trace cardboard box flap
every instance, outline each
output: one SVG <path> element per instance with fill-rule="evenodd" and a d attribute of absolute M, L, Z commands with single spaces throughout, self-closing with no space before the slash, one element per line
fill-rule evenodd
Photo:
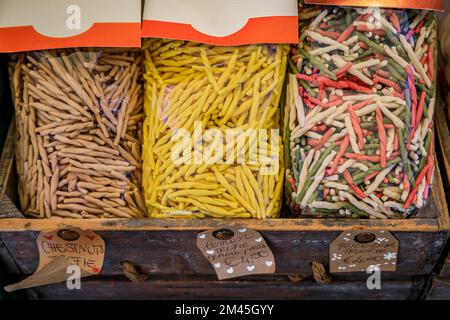
<path fill-rule="evenodd" d="M 248 0 L 244 1 L 230 0 L 146 0 L 144 10 L 143 37 L 167 38 L 193 41 L 219 45 L 238 45 L 256 43 L 296 43 L 298 39 L 298 33 L 297 18 L 298 12 L 296 0 L 265 0 L 263 6 L 260 0 Z"/>
<path fill-rule="evenodd" d="M 43 49 L 92 46 L 93 47 L 140 47 L 141 1 L 137 0 L 23 0 L 0 0 L 0 52 L 6 52 L 27 51 Z"/>

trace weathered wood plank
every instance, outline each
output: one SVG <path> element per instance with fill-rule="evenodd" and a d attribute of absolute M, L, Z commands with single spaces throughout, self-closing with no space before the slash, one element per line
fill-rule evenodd
<path fill-rule="evenodd" d="M 432 284 L 429 292 L 426 298 L 428 300 L 450 300 L 450 279 L 443 279 L 438 277 L 434 277 L 432 281 Z"/>
<path fill-rule="evenodd" d="M 3 263 L 1 262 L 2 260 L 4 264 L 7 269 L 10 273 L 18 274 L 22 273 L 15 261 L 14 257 L 13 257 L 4 244 L 0 238 L 0 263 Z"/>
<path fill-rule="evenodd" d="M 449 279 L 450 281 L 450 256 L 448 253 L 443 262 L 443 263 L 442 267 L 439 273 L 439 276 L 444 279 Z"/>
<path fill-rule="evenodd" d="M 450 145 L 449 140 L 450 138 L 449 123 L 447 115 L 442 107 L 436 109 L 436 115 L 435 119 L 437 135 L 437 140 L 439 144 L 438 155 L 443 173 L 442 178 L 444 189 L 448 191 L 450 184 Z M 443 260 L 441 264 L 441 269 L 438 271 L 440 279 L 445 279 L 450 280 L 450 244 L 448 244 L 445 249 L 442 256 Z M 450 199 L 450 194 L 447 192 L 445 192 L 447 199 Z M 448 289 L 450 291 L 450 284 Z"/>
<path fill-rule="evenodd" d="M 393 220 L 371 220 L 301 219 L 257 220 L 250 219 L 248 220 L 222 220 L 218 219 L 198 220 L 141 219 L 96 219 L 82 220 L 70 219 L 58 220 L 28 219 L 6 219 L 0 220 L 0 232 L 15 231 L 19 232 L 24 231 L 41 231 L 68 228 L 75 228 L 88 229 L 96 231 L 159 231 L 163 230 L 198 231 L 236 226 L 251 228 L 262 231 L 284 231 L 288 232 L 303 231 L 314 231 L 318 230 L 327 231 L 366 230 L 379 230 L 421 232 L 435 232 L 446 229 L 440 225 L 436 219 L 427 219 Z"/>
<path fill-rule="evenodd" d="M 368 290 L 364 279 L 353 281 L 346 279 L 336 281 L 329 285 L 319 285 L 311 281 L 305 281 L 301 283 L 294 283 L 282 278 L 269 277 L 253 281 L 247 280 L 216 281 L 210 278 L 190 279 L 151 279 L 139 284 L 132 283 L 122 278 L 106 279 L 89 278 L 81 282 L 82 289 L 69 291 L 65 284 L 59 284 L 40 287 L 27 291 L 31 293 L 30 297 L 36 299 L 168 299 L 211 299 L 218 300 L 241 299 L 273 299 L 277 300 L 300 299 L 312 299 L 316 300 L 337 299 L 341 300 L 358 299 L 378 300 L 401 299 L 418 299 L 424 284 L 424 278 L 408 278 L 401 280 L 383 281 L 382 290 Z"/>

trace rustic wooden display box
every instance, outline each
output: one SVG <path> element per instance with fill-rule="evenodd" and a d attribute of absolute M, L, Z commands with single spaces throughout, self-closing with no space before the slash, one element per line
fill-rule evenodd
<path fill-rule="evenodd" d="M 442 107 L 436 109 L 436 115 L 435 120 L 437 135 L 439 146 L 438 155 L 440 159 L 440 163 L 444 173 L 442 177 L 445 190 L 449 190 L 450 184 L 450 126 L 450 122 L 448 118 L 448 113 Z M 450 243 L 449 241 L 443 252 L 441 261 L 437 267 L 435 274 L 433 277 L 428 296 L 427 298 L 433 300 L 450 299 Z M 447 198 L 450 199 L 450 194 L 446 193 Z"/>
<path fill-rule="evenodd" d="M 64 283 L 31 289 L 27 291 L 31 298 L 164 298 L 296 298 L 325 299 L 330 298 L 417 299 L 422 291 L 426 277 L 434 268 L 446 242 L 450 224 L 442 181 L 438 169 L 431 199 L 418 218 L 403 220 L 284 219 L 272 220 L 220 220 L 216 219 L 198 220 L 115 219 L 111 220 L 45 220 L 24 218 L 16 206 L 16 179 L 14 165 L 14 142 L 13 129 L 10 129 L 0 163 L 0 256 L 10 272 L 24 277 L 34 272 L 38 264 L 38 253 L 35 240 L 39 232 L 74 227 L 96 231 L 106 242 L 106 256 L 101 274 L 83 281 L 84 289 L 79 292 L 68 291 Z M 315 283 L 312 279 L 311 262 L 316 261 L 328 265 L 330 243 L 344 231 L 350 230 L 388 230 L 399 240 L 399 250 L 397 271 L 383 273 L 383 290 L 375 292 L 367 290 L 365 274 L 344 274 L 334 278 L 331 284 L 324 286 Z M 265 276 L 251 276 L 235 280 L 217 281 L 212 268 L 196 247 L 196 234 L 202 230 L 222 228 L 228 226 L 243 226 L 260 231 L 273 251 L 276 261 L 276 274 Z M 124 275 L 122 261 L 132 261 L 147 278 L 143 283 L 131 283 Z M 299 275 L 307 280 L 299 283 L 290 281 L 287 275 Z"/>

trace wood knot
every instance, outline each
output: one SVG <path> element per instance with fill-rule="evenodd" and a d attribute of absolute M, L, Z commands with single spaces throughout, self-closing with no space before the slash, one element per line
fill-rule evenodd
<path fill-rule="evenodd" d="M 330 284 L 332 280 L 330 276 L 328 275 L 324 266 L 322 263 L 313 260 L 312 265 L 312 270 L 313 276 L 315 280 L 318 284 L 323 285 Z"/>
<path fill-rule="evenodd" d="M 134 283 L 140 283 L 145 281 L 148 277 L 148 276 L 138 271 L 136 267 L 133 262 L 127 261 L 122 261 L 121 265 L 125 276 L 131 281 Z"/>
<path fill-rule="evenodd" d="M 291 282 L 298 283 L 302 282 L 307 277 L 301 274 L 290 274 L 289 273 L 288 278 Z"/>

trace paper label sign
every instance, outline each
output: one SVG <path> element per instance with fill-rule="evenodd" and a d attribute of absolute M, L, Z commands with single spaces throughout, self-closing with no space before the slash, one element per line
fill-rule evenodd
<path fill-rule="evenodd" d="M 248 0 L 242 1 L 226 0 L 148 0 L 145 3 L 143 19 L 143 37 L 167 38 L 171 39 L 186 40 L 216 45 L 239 45 L 261 43 L 298 43 L 298 13 L 297 0 L 267 0 L 263 2 L 259 0 Z"/>
<path fill-rule="evenodd" d="M 105 254 L 105 245 L 104 240 L 95 233 L 91 231 L 76 229 L 65 229 L 62 230 L 44 233 L 40 233 L 36 241 L 38 246 L 40 258 L 39 263 L 38 270 L 40 270 L 57 256 L 64 256 L 68 262 L 79 267 L 90 274 L 98 274 L 102 268 Z"/>
<path fill-rule="evenodd" d="M 71 47 L 140 47 L 141 12 L 141 0 L 135 0 L 19 0 L 0 0 L 0 52 L 12 52 Z"/>
<path fill-rule="evenodd" d="M 443 0 L 305 0 L 305 4 L 333 5 L 336 6 L 350 6 L 371 7 L 390 8 L 413 9 L 419 9 L 430 10 L 443 11 L 444 9 Z"/>
<path fill-rule="evenodd" d="M 197 235 L 197 246 L 206 258 L 211 264 L 215 271 L 219 280 L 234 278 L 254 274 L 269 274 L 275 272 L 275 262 L 273 254 L 261 234 L 257 231 L 245 228 L 228 228 L 218 230 L 202 232 Z"/>
<path fill-rule="evenodd" d="M 6 286 L 4 289 L 8 292 L 50 284 L 68 281 L 72 273 L 76 277 L 81 278 L 91 276 L 100 273 L 102 268 L 105 254 L 105 243 L 103 239 L 94 232 L 77 229 L 61 229 L 63 230 L 48 232 L 41 232 L 38 236 L 36 241 L 39 252 L 39 264 L 35 273 L 20 282 Z"/>
<path fill-rule="evenodd" d="M 399 242 L 391 233 L 385 231 L 345 231 L 338 238 L 331 243 L 330 248 L 330 273 L 357 272 L 366 272 L 370 268 L 378 267 L 380 271 L 395 271 L 397 263 Z"/>

